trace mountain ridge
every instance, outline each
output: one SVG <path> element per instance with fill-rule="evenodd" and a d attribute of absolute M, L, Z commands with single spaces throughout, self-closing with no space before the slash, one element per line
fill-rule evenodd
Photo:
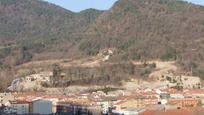
<path fill-rule="evenodd" d="M 113 40 L 112 42 L 128 42 L 128 40 L 137 40 L 138 42 L 143 41 L 151 41 L 159 43 L 159 42 L 163 42 L 161 45 L 167 46 L 166 45 L 168 41 L 177 44 L 177 39 L 181 44 L 180 40 L 188 39 L 187 40 L 201 39 L 204 33 L 203 28 L 203 24 L 202 15 L 204 11 L 201 6 L 197 6 L 190 4 L 186 2 L 173 0 L 177 2 L 168 3 L 173 4 L 175 8 L 165 6 L 169 4 L 167 3 L 164 4 L 159 1 L 166 1 L 168 0 L 156 0 L 152 1 L 148 0 L 141 1 L 139 0 L 133 1 L 135 0 L 128 0 L 129 4 L 124 4 L 123 2 L 127 3 L 127 1 L 120 0 L 108 11 L 99 16 L 95 23 L 87 30 L 87 34 L 96 37 L 103 39 L 104 42 L 106 38 L 108 42 L 109 41 L 116 38 L 116 41 Z M 109 44 L 110 47 L 117 47 L 118 43 Z M 185 9 L 184 11 L 180 10 L 181 8 Z M 144 47 L 146 43 L 142 45 Z M 158 51 L 159 54 L 162 51 Z M 107 42 L 103 44 L 108 44 Z M 154 1 L 158 1 L 159 2 L 154 2 Z M 145 3 L 149 1 L 149 3 Z M 137 3 L 141 3 L 138 5 Z M 132 3 L 135 2 L 135 4 Z"/>
<path fill-rule="evenodd" d="M 7 20 L 9 21 L 13 18 L 8 16 L 14 16 L 13 19 L 18 18 L 19 18 L 18 20 L 14 20 L 15 22 L 15 23 L 19 24 L 22 23 L 21 25 L 24 26 L 23 24 L 27 22 L 24 21 L 28 21 L 27 24 L 34 23 L 36 22 L 33 21 L 40 20 L 39 23 L 43 20 L 45 24 L 45 19 L 47 24 L 48 25 L 42 25 L 44 26 L 51 25 L 52 23 L 52 27 L 53 27 L 57 26 L 55 24 L 57 20 L 59 26 L 64 26 L 59 24 L 61 20 L 62 21 L 61 23 L 69 24 L 72 26 L 72 22 L 74 24 L 78 17 L 74 15 L 76 15 L 76 13 L 70 11 L 57 6 L 49 3 L 47 2 L 43 2 L 39 0 L 35 1 L 31 0 L 18 0 L 20 1 L 12 0 L 2 0 L 0 1 L 1 5 L 1 15 L 3 15 L 1 20 L 3 20 L 4 16 L 11 19 Z M 101 11 L 94 10 L 94 16 Z M 34 24 L 39 28 L 40 25 L 37 25 L 38 23 Z M 15 14 L 21 15 L 19 16 L 15 16 Z M 35 28 L 31 26 L 31 29 L 35 29 Z M 66 29 L 68 30 L 67 27 L 63 27 Z M 64 20 L 60 18 L 65 18 Z M 48 22 L 51 21 L 53 22 Z M 19 25 L 14 25 L 17 26 Z M 7 24 L 6 22 L 5 24 Z M 4 27 L 3 29 L 5 29 Z M 26 34 L 25 32 L 24 34 Z M 82 26 L 83 28 L 83 25 Z"/>
<path fill-rule="evenodd" d="M 183 71 L 189 72 L 190 70 L 194 74 L 204 78 L 204 62 L 203 64 L 204 56 L 204 7 L 179 0 L 120 0 L 115 3 L 112 8 L 106 11 L 100 11 L 93 9 L 89 9 L 76 13 L 64 9 L 46 2 L 29 0 L 0 0 L 0 67 L 3 71 L 8 69 L 12 70 L 14 67 L 33 60 L 66 59 L 82 58 L 84 57 L 95 56 L 105 49 L 115 49 L 116 53 L 112 56 L 109 61 L 120 63 L 121 62 L 131 60 L 140 60 L 138 61 L 155 60 L 159 59 L 166 61 L 172 60 L 176 61 Z"/>
<path fill-rule="evenodd" d="M 22 49 L 26 49 L 26 56 L 28 53 L 31 59 L 36 53 L 45 52 L 49 52 L 50 48 L 54 50 L 55 44 L 60 42 L 67 41 L 67 46 L 68 48 L 72 45 L 77 41 L 80 40 L 80 35 L 86 27 L 88 25 L 93 22 L 97 16 L 103 12 L 98 10 L 90 9 L 83 11 L 79 13 L 75 13 L 50 3 L 39 0 L 0 0 L 0 39 L 1 51 L 0 55 L 1 59 L 0 59 L 2 63 L 8 63 L 13 54 L 14 58 L 18 60 L 18 58 L 22 58 L 24 54 L 20 54 Z M 50 54 L 53 55 L 55 54 Z"/>

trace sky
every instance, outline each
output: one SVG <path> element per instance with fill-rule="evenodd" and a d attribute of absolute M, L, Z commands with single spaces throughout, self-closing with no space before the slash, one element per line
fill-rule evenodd
<path fill-rule="evenodd" d="M 117 0 L 43 0 L 45 1 L 49 1 L 47 2 L 53 3 L 66 9 L 70 10 L 74 12 L 78 12 L 86 9 L 91 8 L 102 10 L 106 10 L 110 8 Z M 204 0 L 187 0 L 185 1 L 191 2 L 197 4 L 204 5 Z"/>

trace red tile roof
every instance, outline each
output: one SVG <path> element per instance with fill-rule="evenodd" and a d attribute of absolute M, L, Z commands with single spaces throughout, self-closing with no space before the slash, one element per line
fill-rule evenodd
<path fill-rule="evenodd" d="M 119 105 L 124 103 L 128 101 L 125 100 L 120 100 L 122 101 L 119 101 L 113 104 L 115 105 Z"/>
<path fill-rule="evenodd" d="M 193 113 L 188 109 L 182 108 L 184 109 L 180 109 L 168 110 L 164 111 L 166 110 L 147 110 L 141 113 L 140 115 L 193 115 Z"/>
<path fill-rule="evenodd" d="M 28 101 L 22 100 L 17 100 L 15 101 L 10 101 L 11 104 L 28 104 L 32 102 Z"/>
<path fill-rule="evenodd" d="M 185 92 L 183 93 L 188 94 L 204 94 L 204 90 L 202 89 L 187 89 L 183 91 Z"/>

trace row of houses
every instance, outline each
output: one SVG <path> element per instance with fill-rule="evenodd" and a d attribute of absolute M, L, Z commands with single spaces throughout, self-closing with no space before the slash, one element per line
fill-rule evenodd
<path fill-rule="evenodd" d="M 186 89 L 182 91 L 180 91 L 173 89 L 154 90 L 150 89 L 152 90 L 144 90 L 136 91 L 134 96 L 124 96 L 124 98 L 120 98 L 120 100 L 115 101 L 112 105 L 112 112 L 120 115 L 123 114 L 131 115 L 135 115 L 135 113 L 140 114 L 145 112 L 146 111 L 151 110 L 152 112 L 152 109 L 156 111 L 161 111 L 161 113 L 164 112 L 161 110 L 167 110 L 172 109 L 177 112 L 178 111 L 182 111 L 179 109 L 177 110 L 177 108 L 190 108 L 202 107 L 204 100 L 204 90 L 200 89 Z M 146 114 L 149 115 L 154 115 L 152 114 Z M 160 114 L 162 115 L 166 115 L 166 114 Z M 175 115 L 179 115 L 181 114 L 177 114 Z"/>
<path fill-rule="evenodd" d="M 7 114 L 18 114 L 22 115 L 29 114 L 45 114 L 47 115 L 52 114 L 52 103 L 51 101 L 38 99 L 39 100 L 27 101 L 19 101 L 21 100 L 10 101 L 6 104 L 8 105 L 3 105 L 2 109 L 2 113 Z"/>
<path fill-rule="evenodd" d="M 135 115 L 136 113 L 138 114 L 147 110 L 150 108 L 157 108 L 156 110 L 163 108 L 167 106 L 171 108 L 172 107 L 177 108 L 196 107 L 202 105 L 204 101 L 204 90 L 198 89 L 200 90 L 190 89 L 184 89 L 183 91 L 179 91 L 174 89 L 167 89 L 158 90 L 150 89 L 146 89 L 129 92 L 123 91 L 119 91 L 119 93 L 111 94 L 107 94 L 101 91 L 94 92 L 88 93 L 75 94 L 65 95 L 53 95 L 42 93 L 37 93 L 33 92 L 27 93 L 0 93 L 1 110 L 5 113 L 10 114 L 26 114 L 30 113 L 37 114 L 50 114 L 54 113 L 75 114 L 83 113 L 85 114 L 89 114 L 93 113 L 100 114 L 100 112 L 105 113 L 121 114 L 123 113 L 128 115 L 131 114 Z"/>
<path fill-rule="evenodd" d="M 13 114 L 22 115 L 29 114 L 46 115 L 50 115 L 55 113 L 59 114 L 74 115 L 80 115 L 83 113 L 87 115 L 91 114 L 92 112 L 90 107 L 88 106 L 77 104 L 69 102 L 58 102 L 55 106 L 52 101 L 41 99 L 35 99 L 37 100 L 29 101 L 23 101 L 17 100 L 13 101 L 9 101 L 7 105 L 6 106 L 2 105 L 1 108 L 2 109 L 1 112 L 5 114 Z M 97 108 L 93 109 L 96 110 Z M 99 110 L 98 113 L 100 112 Z"/>
<path fill-rule="evenodd" d="M 139 115 L 203 115 L 204 111 L 204 108 L 200 107 L 196 107 L 198 108 L 178 108 L 170 109 L 156 110 L 146 110 L 140 113 Z"/>

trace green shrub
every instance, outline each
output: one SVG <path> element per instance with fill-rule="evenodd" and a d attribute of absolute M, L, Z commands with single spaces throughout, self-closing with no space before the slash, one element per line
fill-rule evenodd
<path fill-rule="evenodd" d="M 204 70 L 203 69 L 199 69 L 197 72 L 197 74 L 203 81 L 204 79 Z"/>
<path fill-rule="evenodd" d="M 176 49 L 172 48 L 173 47 L 168 47 L 164 53 L 162 54 L 160 58 L 163 60 L 176 59 L 177 55 Z"/>
<path fill-rule="evenodd" d="M 147 68 L 148 69 L 144 69 L 141 73 L 140 75 L 143 76 L 148 76 L 151 72 L 151 70 Z"/>
<path fill-rule="evenodd" d="M 20 48 L 19 47 L 20 51 L 19 55 L 15 63 L 15 65 L 19 65 L 27 62 L 31 60 L 33 56 L 32 53 L 30 53 L 27 47 L 24 46 Z"/>
<path fill-rule="evenodd" d="M 131 39 L 126 41 L 120 40 L 122 39 L 117 39 L 116 41 L 116 45 L 117 49 L 122 50 L 124 51 L 129 49 L 129 47 L 130 47 L 135 43 L 134 38 L 132 41 Z"/>
<path fill-rule="evenodd" d="M 11 67 L 7 64 L 0 63 L 0 70 L 3 70 L 9 68 Z"/>
<path fill-rule="evenodd" d="M 140 60 L 141 58 L 141 57 L 140 53 L 136 52 L 135 52 L 131 55 L 133 56 L 132 59 L 135 60 Z"/>
<path fill-rule="evenodd" d="M 107 94 L 107 93 L 112 91 L 123 90 L 118 88 L 105 87 L 105 88 L 94 90 L 94 92 L 98 91 L 102 91 Z M 93 92 L 93 91 L 92 90 L 92 92 Z"/>
<path fill-rule="evenodd" d="M 83 42 L 79 45 L 79 48 L 82 52 L 83 51 L 88 55 L 95 55 L 99 52 L 100 48 L 100 44 L 96 42 L 85 41 Z"/>
<path fill-rule="evenodd" d="M 204 20 L 202 23 L 203 27 L 204 25 Z"/>
<path fill-rule="evenodd" d="M 1 49 L 0 50 L 0 58 L 2 58 L 8 56 L 11 52 L 11 48 L 3 48 Z"/>
<path fill-rule="evenodd" d="M 152 68 L 156 68 L 156 63 L 153 63 L 149 65 L 151 69 Z"/>

